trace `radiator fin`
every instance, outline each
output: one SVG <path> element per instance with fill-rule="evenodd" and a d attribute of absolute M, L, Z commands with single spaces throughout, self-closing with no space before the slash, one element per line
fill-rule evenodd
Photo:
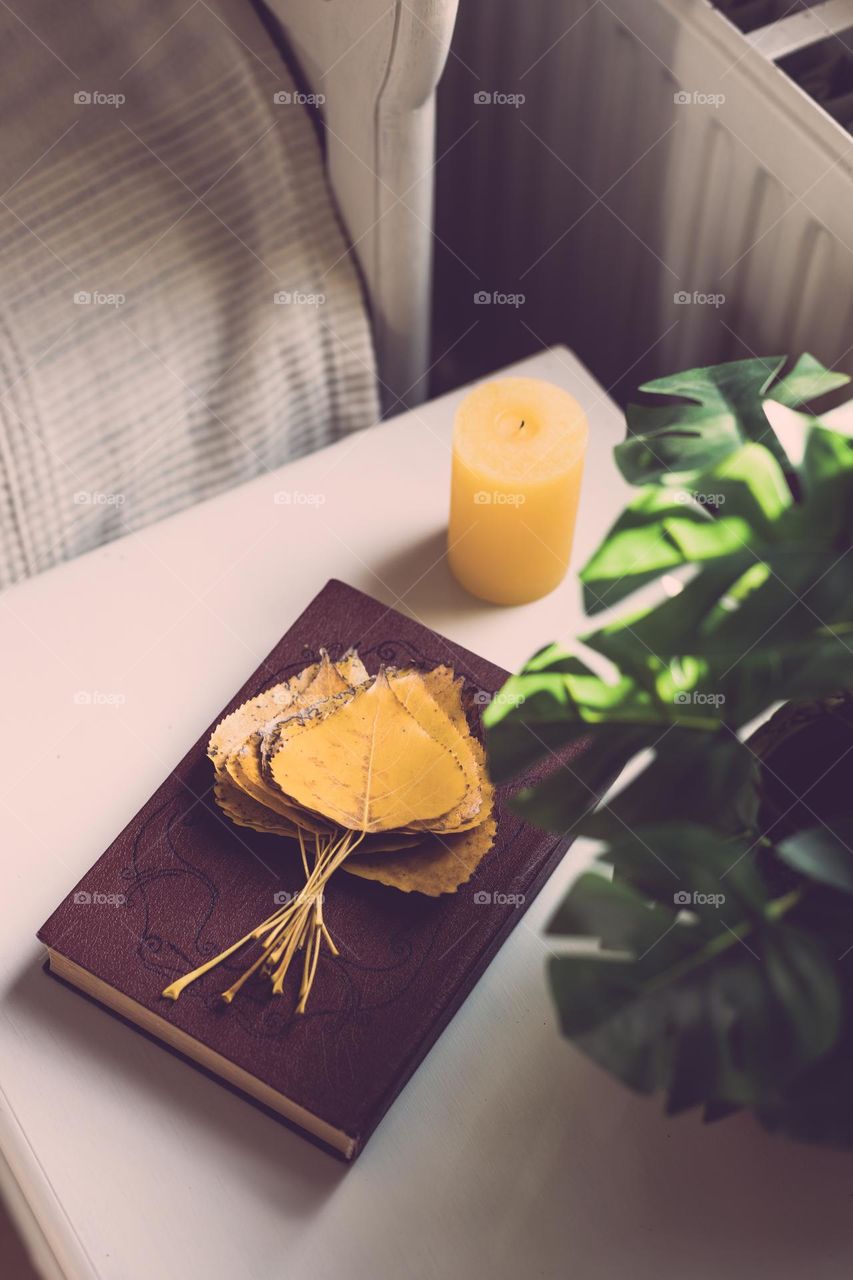
<path fill-rule="evenodd" d="M 451 360 L 470 352 L 466 372 L 484 372 L 548 343 L 566 342 L 623 401 L 644 378 L 718 360 L 805 350 L 853 372 L 853 142 L 781 71 L 764 61 L 730 22 L 763 24 L 774 3 L 727 4 L 727 17 L 691 0 L 530 0 L 472 0 L 461 8 L 456 50 L 480 80 L 452 59 L 440 97 L 441 152 L 473 124 L 477 127 L 438 169 L 438 232 L 475 271 L 482 288 L 526 295 L 517 310 L 490 308 Z M 438 308 L 440 350 L 457 340 L 468 314 L 459 304 L 474 281 L 438 248 Z M 477 112 L 471 87 L 525 93 L 523 106 Z M 847 80 L 830 81 L 846 93 Z"/>

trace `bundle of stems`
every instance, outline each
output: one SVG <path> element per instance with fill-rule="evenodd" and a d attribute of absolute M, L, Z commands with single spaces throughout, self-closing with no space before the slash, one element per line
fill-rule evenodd
<path fill-rule="evenodd" d="M 227 949 L 171 984 L 161 994 L 175 1001 L 188 986 L 239 951 L 261 943 L 260 954 L 222 995 L 222 1000 L 229 1004 L 248 980 L 260 970 L 270 978 L 272 994 L 282 995 L 286 977 L 297 952 L 303 952 L 303 972 L 296 1012 L 303 1014 L 315 979 L 321 947 L 325 945 L 336 957 L 339 953 L 323 919 L 323 897 L 325 885 L 334 873 L 364 839 L 364 832 L 340 830 L 328 836 L 314 834 L 313 867 L 310 861 L 304 833 L 300 829 L 298 838 L 306 881 L 302 891 Z"/>

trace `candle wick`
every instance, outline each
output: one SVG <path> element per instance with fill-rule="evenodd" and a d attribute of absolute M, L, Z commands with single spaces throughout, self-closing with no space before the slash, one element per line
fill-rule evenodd
<path fill-rule="evenodd" d="M 520 426 L 519 430 L 523 429 L 523 428 L 525 424 L 525 420 L 522 420 Z"/>

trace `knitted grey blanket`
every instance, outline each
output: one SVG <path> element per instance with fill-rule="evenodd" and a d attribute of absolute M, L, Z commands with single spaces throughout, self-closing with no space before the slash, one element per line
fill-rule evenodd
<path fill-rule="evenodd" d="M 362 291 L 329 193 L 311 112 L 247 0 L 9 0 L 0 5 L 0 588 L 372 423 L 377 414 L 376 373 Z"/>

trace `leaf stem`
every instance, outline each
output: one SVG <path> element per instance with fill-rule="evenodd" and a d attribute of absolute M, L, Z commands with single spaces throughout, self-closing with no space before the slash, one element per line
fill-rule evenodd
<path fill-rule="evenodd" d="M 221 996 L 228 1005 L 250 978 L 261 968 L 270 976 L 273 996 L 282 994 L 286 976 L 297 951 L 305 948 L 303 974 L 296 1011 L 303 1014 L 315 979 L 321 947 L 324 943 L 334 956 L 339 954 L 323 918 L 323 892 L 327 881 L 365 837 L 364 831 L 338 830 L 327 837 L 314 836 L 314 866 L 310 868 L 301 827 L 297 835 L 306 881 L 300 893 L 256 928 L 223 952 L 174 982 L 161 994 L 176 1001 L 184 989 L 249 943 L 264 939 L 260 955 Z"/>
<path fill-rule="evenodd" d="M 756 925 L 755 920 L 745 920 L 724 934 L 718 934 L 696 953 L 686 957 L 664 973 L 651 980 L 647 987 L 647 991 L 653 991 L 678 980 L 687 973 L 722 954 L 754 932 Z M 798 888 L 777 899 L 773 899 L 762 908 L 762 915 L 766 921 L 775 922 L 784 917 L 801 899 L 803 890 Z"/>

